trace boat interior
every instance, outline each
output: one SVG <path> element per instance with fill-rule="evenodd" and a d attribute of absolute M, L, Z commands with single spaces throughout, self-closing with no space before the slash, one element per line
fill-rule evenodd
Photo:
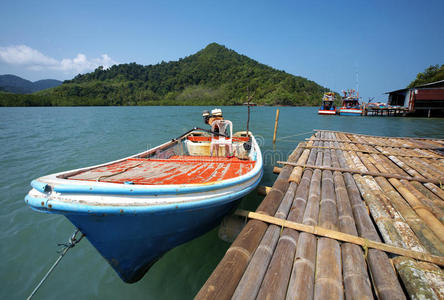
<path fill-rule="evenodd" d="M 255 148 L 251 146 L 250 138 L 245 131 L 232 134 L 232 129 L 225 131 L 226 137 L 202 131 L 196 130 L 168 143 L 135 156 L 111 163 L 60 175 L 59 178 L 74 180 L 145 185 L 188 184 L 195 184 L 210 183 L 237 177 L 246 174 L 254 168 L 256 160 Z"/>

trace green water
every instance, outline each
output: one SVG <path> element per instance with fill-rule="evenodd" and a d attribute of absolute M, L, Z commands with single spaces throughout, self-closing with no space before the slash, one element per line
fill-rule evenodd
<path fill-rule="evenodd" d="M 194 126 L 204 127 L 201 117 L 201 111 L 210 107 L 78 107 L 72 108 L 0 108 L 0 196 L 0 299 L 22 299 L 27 297 L 58 256 L 57 243 L 66 241 L 75 228 L 62 216 L 34 212 L 25 205 L 23 199 L 30 188 L 30 181 L 42 175 L 114 160 L 155 146 L 179 135 Z M 195 295 L 224 254 L 229 244 L 218 239 L 216 229 L 205 235 L 172 250 L 156 263 L 140 282 L 133 284 L 124 284 L 107 263 L 95 250 L 86 239 L 68 253 L 34 299 L 151 299 L 188 299 Z M 271 171 L 275 160 L 284 160 L 300 141 L 310 136 L 307 132 L 313 129 L 327 129 L 377 135 L 444 138 L 444 119 L 397 118 L 391 117 L 357 117 L 317 116 L 317 108 L 280 107 L 278 138 L 288 137 L 278 141 L 275 148 L 271 143 L 276 107 L 253 107 L 250 127 L 261 144 L 265 165 L 265 174 L 261 184 L 271 185 L 275 177 Z M 246 107 L 223 107 L 224 116 L 233 121 L 235 130 L 244 130 L 246 122 Z M 246 197 L 240 205 L 247 209 L 254 209 L 261 198 L 253 193 Z"/>

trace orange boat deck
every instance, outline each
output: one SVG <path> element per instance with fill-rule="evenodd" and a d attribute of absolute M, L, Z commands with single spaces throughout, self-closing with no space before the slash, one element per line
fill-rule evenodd
<path fill-rule="evenodd" d="M 134 184 L 149 185 L 190 184 L 209 183 L 228 179 L 238 177 L 249 172 L 254 167 L 255 161 L 245 160 L 241 160 L 235 157 L 229 157 L 187 156 L 173 156 L 168 159 L 148 159 L 132 158 L 112 164 L 88 170 L 68 177 L 67 179 L 74 180 L 101 181 L 99 182 L 121 183 L 130 182 Z"/>

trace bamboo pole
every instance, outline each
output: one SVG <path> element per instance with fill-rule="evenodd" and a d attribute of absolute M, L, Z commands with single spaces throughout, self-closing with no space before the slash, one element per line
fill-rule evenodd
<path fill-rule="evenodd" d="M 411 192 L 406 188 L 407 181 L 401 180 L 401 181 L 396 178 L 388 178 L 389 181 L 403 197 L 428 226 L 436 235 L 438 239 L 444 242 L 444 225 L 438 220 L 434 214 L 427 209 L 417 197 L 418 196 Z M 376 165 L 379 171 L 384 172 L 388 171 L 384 167 L 380 165 Z"/>
<path fill-rule="evenodd" d="M 430 286 L 438 296 L 438 299 L 444 299 L 444 271 L 438 266 L 434 264 L 428 263 L 427 262 L 415 261 L 415 267 L 421 270 L 424 274 Z"/>
<path fill-rule="evenodd" d="M 341 246 L 342 262 L 343 268 L 344 288 L 346 299 L 373 299 L 370 281 L 367 271 L 367 267 L 362 250 L 358 245 L 347 243 L 343 243 Z M 333 175 L 337 204 L 339 231 L 356 236 L 358 235 L 354 218 L 350 199 L 347 192 L 343 174 L 337 171 L 335 171 Z M 335 150 L 331 150 L 332 166 L 335 167 L 339 167 L 339 162 Z"/>
<path fill-rule="evenodd" d="M 256 190 L 259 195 L 265 196 L 270 192 L 272 188 L 268 186 L 264 186 L 260 185 L 261 186 L 258 186 Z"/>
<path fill-rule="evenodd" d="M 407 161 L 401 158 L 398 158 L 397 156 L 389 155 L 391 156 L 387 156 L 391 161 L 395 163 L 398 167 L 402 169 L 406 172 L 412 177 L 425 178 L 422 174 L 418 172 L 407 164 Z"/>
<path fill-rule="evenodd" d="M 275 225 L 269 225 L 265 234 L 254 254 L 234 293 L 231 299 L 255 299 L 261 283 L 262 281 L 276 247 L 279 237 L 281 229 Z M 275 216 L 284 219 L 287 215 L 291 205 L 297 185 L 293 182 L 287 191 Z"/>
<path fill-rule="evenodd" d="M 424 176 L 431 178 L 441 178 L 441 180 L 444 180 L 443 177 L 443 175 L 439 172 L 436 171 L 436 167 L 435 170 L 431 168 L 431 166 L 422 164 L 422 161 L 416 158 L 411 158 L 409 161 L 410 164 Z"/>
<path fill-rule="evenodd" d="M 255 299 L 259 290 L 261 284 L 277 244 L 282 229 L 274 225 L 270 225 L 254 254 L 233 295 L 232 299 Z M 292 182 L 289 187 L 274 217 L 285 219 L 289 213 L 298 184 Z M 305 163 L 309 156 L 303 154 L 299 157 L 298 162 Z"/>
<path fill-rule="evenodd" d="M 411 139 L 411 137 L 396 137 L 378 136 L 370 135 L 355 133 L 340 131 L 329 130 L 317 129 L 313 129 L 313 131 L 318 132 L 340 133 L 343 134 L 350 134 L 355 136 L 359 136 L 375 138 L 383 139 L 387 139 L 391 140 L 396 139 Z M 443 142 L 444 144 L 444 139 L 430 138 L 415 138 L 415 140 L 429 140 Z"/>
<path fill-rule="evenodd" d="M 322 166 L 316 166 L 307 164 L 303 165 L 289 162 L 277 161 L 278 164 L 294 166 L 294 167 L 309 168 L 315 169 L 335 171 L 346 172 L 356 174 L 373 176 L 377 176 L 389 178 L 403 179 L 411 181 L 415 181 L 427 183 L 438 183 L 443 181 L 433 179 L 428 179 L 430 178 L 425 179 L 420 177 L 416 177 L 402 176 L 394 174 L 389 173 L 369 172 L 356 169 L 342 168 L 337 168 Z"/>
<path fill-rule="evenodd" d="M 341 253 L 339 244 L 336 240 L 328 238 L 319 238 L 318 241 L 316 263 L 316 274 L 314 295 L 313 299 L 344 299 L 344 294 L 342 280 L 342 274 Z"/>
<path fill-rule="evenodd" d="M 399 233 L 399 235 L 408 247 L 420 251 L 424 251 L 424 247 L 430 252 L 437 255 L 441 255 L 444 249 L 442 244 L 433 232 L 426 226 L 422 220 L 390 183 L 387 179 L 380 177 L 376 177 L 375 180 L 388 198 L 390 202 L 397 210 L 392 213 L 393 217 L 398 211 L 402 216 L 402 218 L 409 226 L 403 226 L 404 221 L 397 221 L 395 224 Z M 374 166 L 368 162 L 366 163 L 366 167 L 376 169 L 377 162 L 373 160 Z M 371 157 L 368 157 L 368 161 L 370 161 Z"/>
<path fill-rule="evenodd" d="M 235 213 L 237 215 L 246 217 L 266 222 L 272 224 L 293 229 L 307 233 L 340 241 L 351 243 L 365 247 L 380 250 L 391 253 L 412 258 L 419 260 L 436 264 L 440 266 L 444 266 L 444 257 L 397 247 L 387 244 L 370 240 L 329 229 L 314 225 L 309 225 L 303 224 L 281 219 L 258 213 L 238 209 Z"/>
<path fill-rule="evenodd" d="M 427 277 L 421 269 L 417 267 L 415 261 L 406 257 L 397 257 L 393 259 L 394 265 L 403 281 L 406 289 L 411 299 L 434 299 L 439 300 L 438 296 L 433 289 L 427 279 Z"/>
<path fill-rule="evenodd" d="M 373 155 L 374 157 L 379 159 L 386 169 L 379 169 L 379 171 L 384 172 L 393 172 L 397 174 L 402 174 L 403 170 L 395 168 L 394 164 L 388 162 L 385 157 L 382 157 L 377 155 Z M 415 278 L 406 276 L 403 274 L 401 276 L 406 286 L 419 283 L 417 279 L 416 281 Z M 418 182 L 414 182 L 410 183 L 406 181 L 402 182 L 404 183 L 408 189 L 412 192 L 414 191 L 423 195 L 412 186 L 415 184 L 422 186 Z M 409 295 L 414 298 L 416 296 L 421 296 L 421 293 L 418 294 L 418 291 L 409 292 Z M 366 154 L 361 156 L 368 156 L 369 160 L 376 165 L 377 165 L 376 161 Z M 442 249 L 443 244 L 439 242 L 435 235 L 435 241 L 437 242 L 438 248 L 440 247 Z M 403 213 L 403 215 L 407 221 L 412 221 L 410 218 Z M 375 179 L 379 182 L 378 179 L 387 182 L 387 180 L 379 177 Z M 424 224 L 422 221 L 421 225 L 430 231 Z M 365 163 L 365 159 L 360 160 Z M 431 288 L 425 283 L 427 288 Z M 393 189 L 388 183 L 386 184 Z M 414 273 L 418 275 L 418 272 Z M 418 236 L 421 237 L 420 233 Z M 402 198 L 400 199 L 404 202 Z M 418 288 L 418 286 L 415 287 Z M 404 169 L 406 168 L 401 168 Z M 426 199 L 421 199 L 424 200 Z"/>
<path fill-rule="evenodd" d="M 425 205 L 428 210 L 442 223 L 444 222 L 444 211 L 442 211 L 439 207 L 434 204 L 432 200 L 428 198 L 419 190 L 417 188 L 414 184 L 416 182 L 410 182 L 402 180 L 401 181 L 404 185 L 409 191 L 411 193 L 424 205 Z"/>
<path fill-rule="evenodd" d="M 287 287 L 292 269 L 292 264 L 288 261 L 293 261 L 296 249 L 299 232 L 285 228 L 281 232 L 281 236 L 274 252 L 268 269 L 265 275 L 257 295 L 257 299 L 266 299 L 271 297 L 274 299 L 284 299 L 287 292 Z M 302 202 L 295 201 L 288 217 L 289 220 L 302 220 L 303 210 L 300 208 L 305 208 L 305 202 L 301 206 Z M 310 182 L 311 172 L 304 173 L 304 184 L 299 185 L 296 194 L 296 198 L 300 197 L 301 193 L 303 194 L 307 182 Z M 308 155 L 301 154 L 301 160 L 307 160 L 311 162 L 315 162 L 316 156 L 316 151 Z M 290 184 L 296 184 L 294 181 Z M 300 180 L 296 179 L 296 181 L 302 181 Z M 296 203 L 299 206 L 295 206 Z"/>
<path fill-rule="evenodd" d="M 277 109 L 276 112 L 275 124 L 274 128 L 273 139 L 273 143 L 274 145 L 276 141 L 277 127 L 278 129 L 279 113 L 279 109 Z"/>
<path fill-rule="evenodd" d="M 368 252 L 367 259 L 372 279 L 374 283 L 375 293 L 380 299 L 405 299 L 401 286 L 386 253 L 382 251 L 374 249 L 369 249 Z M 352 176 L 350 173 L 342 173 L 346 184 L 347 193 L 349 197 L 353 212 L 354 218 L 356 222 L 356 227 L 360 236 L 380 243 L 380 238 L 368 213 L 367 208 L 362 200 L 356 183 L 353 177 L 359 177 L 359 175 Z M 336 150 L 337 163 L 343 168 L 347 167 L 343 151 L 339 150 Z M 341 134 L 332 133 L 333 139 L 335 139 Z M 339 142 L 334 142 L 335 147 L 339 147 Z"/>
<path fill-rule="evenodd" d="M 387 147 L 391 147 L 383 144 L 377 144 L 365 142 L 361 142 L 349 141 L 341 139 L 342 140 L 326 139 L 316 139 L 313 141 L 320 141 L 327 142 L 325 141 L 334 142 L 338 142 L 352 144 L 358 144 L 374 146 Z M 433 150 L 437 148 L 435 147 L 425 147 L 407 146 L 396 146 L 396 148 L 415 149 L 426 149 Z"/>
<path fill-rule="evenodd" d="M 321 147 L 323 148 L 335 150 L 339 150 L 348 151 L 352 150 L 358 152 L 370 153 L 379 154 L 383 154 L 387 156 L 392 155 L 394 155 L 404 157 L 411 157 L 422 158 L 439 159 L 442 157 L 438 156 L 431 156 L 421 155 L 405 154 L 391 153 L 387 151 L 382 150 L 382 151 L 362 150 L 355 150 L 345 147 L 341 148 L 331 147 Z M 303 147 L 308 149 L 312 148 L 322 148 L 318 146 L 305 146 Z"/>
<path fill-rule="evenodd" d="M 353 177 L 358 187 L 361 194 L 369 208 L 381 234 L 385 242 L 400 247 L 405 247 L 405 244 L 391 217 L 393 209 L 385 205 L 386 202 L 385 197 L 375 181 L 374 181 L 373 177 L 355 174 Z M 353 164 L 353 166 L 361 162 L 349 153 L 344 153 L 349 166 Z M 361 168 L 365 168 L 363 165 Z"/>
<path fill-rule="evenodd" d="M 443 187 L 441 187 L 444 183 L 440 184 L 440 187 L 436 186 L 435 184 L 429 183 L 425 183 L 424 186 L 425 186 L 430 190 L 436 195 L 443 200 L 444 200 L 444 192 Z"/>
<path fill-rule="evenodd" d="M 292 182 L 299 184 L 299 182 L 302 177 L 303 168 L 301 167 L 295 167 L 292 172 L 289 178 L 289 181 Z M 301 157 L 302 157 L 305 159 L 305 163 L 306 162 L 310 153 L 310 150 L 306 149 L 305 149 L 302 154 Z"/>
<path fill-rule="evenodd" d="M 290 277 L 288 284 L 286 299 L 312 299 L 314 292 L 314 288 L 317 240 L 314 235 L 301 232 L 297 241 L 297 246 Z M 300 183 L 300 191 L 298 188 L 298 196 L 294 201 L 300 203 L 298 211 L 298 218 L 305 224 L 315 224 L 317 221 L 319 205 L 320 189 L 320 170 L 314 170 L 308 169 L 304 171 L 304 179 L 306 174 L 310 174 L 310 179 Z M 317 149 L 312 149 L 308 163 L 317 165 L 322 163 L 322 153 L 318 153 Z M 321 146 L 323 144 L 315 144 Z"/>
<path fill-rule="evenodd" d="M 412 182 L 412 183 L 418 191 L 425 195 L 426 198 L 430 200 L 433 204 L 434 206 L 433 211 L 438 210 L 441 212 L 439 213 L 444 213 L 444 201 L 443 201 L 436 195 L 431 191 L 425 187 L 425 186 L 420 183 L 416 182 Z"/>
<path fill-rule="evenodd" d="M 273 169 L 273 173 L 275 174 L 279 174 L 281 172 L 282 168 L 275 166 Z"/>
<path fill-rule="evenodd" d="M 247 266 L 252 254 L 257 247 L 263 236 L 268 226 L 263 222 L 256 220 L 251 220 L 246 225 L 226 253 L 220 262 L 196 296 L 195 299 L 230 299 L 244 272 Z M 282 170 L 274 184 L 272 189 L 264 199 L 256 211 L 258 212 L 270 215 L 274 215 L 283 198 L 285 192 L 289 187 L 288 178 L 293 168 L 285 166 Z M 289 157 L 289 161 L 297 161 L 303 149 L 298 147 Z"/>
<path fill-rule="evenodd" d="M 444 242 L 444 224 L 442 224 L 438 218 L 423 202 L 427 202 L 427 199 L 407 181 L 392 178 L 388 180 L 398 191 L 416 212 L 422 219 L 425 224 L 433 231 L 441 242 Z M 388 166 L 377 165 L 380 171 L 388 171 L 384 168 Z"/>
<path fill-rule="evenodd" d="M 337 240 L 326 238 L 318 238 L 315 278 L 314 299 L 343 299 L 344 295 L 342 275 L 341 249 Z M 331 170 L 324 170 L 322 173 L 321 197 L 319 215 L 319 225 L 324 228 L 336 231 L 339 231 L 336 198 L 333 181 L 333 176 Z M 330 151 L 323 150 L 323 166 L 331 166 L 331 155 Z"/>

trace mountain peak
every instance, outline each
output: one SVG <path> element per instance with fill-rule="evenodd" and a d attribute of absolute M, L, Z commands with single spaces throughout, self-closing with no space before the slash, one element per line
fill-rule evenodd
<path fill-rule="evenodd" d="M 230 50 L 227 48 L 223 45 L 219 44 L 215 42 L 208 44 L 203 50 L 203 51 L 220 50 Z"/>
<path fill-rule="evenodd" d="M 125 105 L 129 104 L 148 105 L 170 104 L 179 105 L 202 105 L 206 104 L 223 105 L 243 104 L 248 92 L 255 94 L 254 101 L 259 104 L 272 105 L 312 105 L 318 103 L 326 89 L 312 81 L 277 70 L 269 66 L 262 64 L 223 45 L 214 42 L 197 52 L 177 61 L 164 62 L 154 65 L 143 66 L 135 63 L 115 65 L 108 69 L 98 68 L 93 72 L 76 76 L 73 80 L 65 81 L 61 86 L 44 93 L 50 95 L 56 95 L 60 98 L 79 98 L 78 104 L 94 99 L 105 105 Z"/>

